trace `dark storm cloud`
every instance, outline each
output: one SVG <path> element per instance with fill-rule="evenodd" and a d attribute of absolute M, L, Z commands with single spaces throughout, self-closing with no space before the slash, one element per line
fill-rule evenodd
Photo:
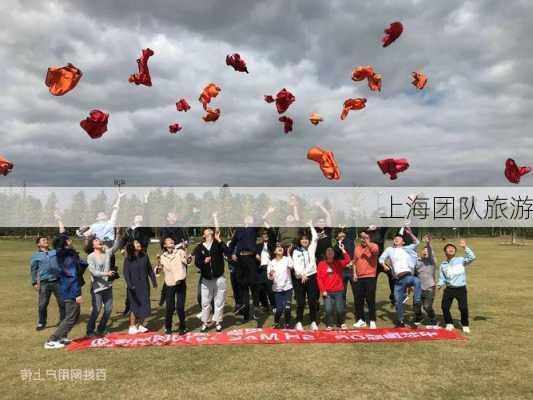
<path fill-rule="evenodd" d="M 532 8 L 527 2 L 401 1 L 389 2 L 307 1 L 124 1 L 61 1 L 57 2 L 9 1 L 1 5 L 0 63 L 5 74 L 0 125 L 0 153 L 16 163 L 15 171 L 4 182 L 65 186 L 110 185 L 114 176 L 126 176 L 130 185 L 188 185 L 313 186 L 338 184 L 324 180 L 317 165 L 305 159 L 307 149 L 315 144 L 334 150 L 343 174 L 342 185 L 387 185 L 391 182 L 376 169 L 376 160 L 387 157 L 408 157 L 412 166 L 394 185 L 485 186 L 505 184 L 502 172 L 504 159 L 511 156 L 524 163 L 531 162 L 533 87 L 533 44 L 527 40 Z M 74 62 L 85 74 L 75 90 L 63 97 L 51 97 L 43 83 L 47 66 Z M 274 94 L 284 86 L 295 93 L 297 100 L 286 113 L 295 120 L 294 133 L 284 136 L 274 105 L 263 102 L 263 94 Z M 197 98 L 202 88 L 212 80 L 223 88 L 213 105 L 222 109 L 222 117 L 214 124 L 205 124 Z M 109 132 L 100 140 L 90 140 L 78 125 L 93 107 L 110 112 Z M 149 88 L 130 85 L 126 77 L 137 69 L 135 60 L 144 46 L 156 50 L 150 62 L 154 86 Z M 383 76 L 383 93 L 369 93 L 364 83 L 354 84 L 350 79 L 353 66 L 372 63 Z M 405 32 L 397 42 L 384 50 L 379 42 L 384 28 L 395 19 L 405 22 Z M 342 103 L 347 97 L 368 97 L 367 109 L 351 113 L 345 122 L 338 120 Z M 248 63 L 251 74 L 239 74 L 224 64 L 225 54 L 240 51 Z M 427 90 L 418 93 L 410 84 L 410 72 L 421 68 L 430 78 Z M 185 96 L 194 108 L 187 113 L 176 113 L 174 103 Z M 316 128 L 307 122 L 311 111 L 318 111 L 326 120 Z M 179 135 L 168 135 L 168 124 L 178 121 L 185 127 Z"/>

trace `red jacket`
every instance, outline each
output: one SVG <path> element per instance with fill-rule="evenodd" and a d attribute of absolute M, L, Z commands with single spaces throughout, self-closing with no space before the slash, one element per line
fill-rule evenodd
<path fill-rule="evenodd" d="M 334 260 L 331 264 L 324 260 L 319 263 L 317 269 L 317 280 L 320 293 L 327 292 L 336 292 L 344 290 L 343 275 L 343 271 L 350 262 L 351 261 L 348 253 L 344 253 L 344 260 Z"/>

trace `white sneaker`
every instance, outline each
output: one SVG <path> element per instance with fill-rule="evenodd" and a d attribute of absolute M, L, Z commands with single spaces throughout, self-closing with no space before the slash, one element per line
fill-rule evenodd
<path fill-rule="evenodd" d="M 299 331 L 303 331 L 303 329 L 304 331 L 303 326 L 301 322 L 298 322 L 295 327 L 296 330 Z"/>
<path fill-rule="evenodd" d="M 347 325 L 346 324 L 342 324 L 340 328 L 340 329 L 345 330 L 347 329 Z"/>
<path fill-rule="evenodd" d="M 462 327 L 463 333 L 470 334 L 471 332 L 469 326 L 464 326 Z"/>
<path fill-rule="evenodd" d="M 196 313 L 196 318 L 201 320 L 202 312 L 201 312 L 197 314 Z"/>
<path fill-rule="evenodd" d="M 327 331 L 331 331 L 333 328 L 331 326 L 327 326 L 326 329 Z"/>
<path fill-rule="evenodd" d="M 454 325 L 452 324 L 446 324 L 446 325 L 445 329 L 449 331 L 453 331 L 454 329 Z"/>
<path fill-rule="evenodd" d="M 408 302 L 409 298 L 409 296 L 406 296 L 402 303 L 405 304 Z"/>
<path fill-rule="evenodd" d="M 317 323 L 313 321 L 310 326 L 310 329 L 313 331 L 318 331 L 319 329 Z"/>
<path fill-rule="evenodd" d="M 377 329 L 376 324 L 376 322 L 374 321 L 370 321 L 369 325 L 370 329 Z"/>
<path fill-rule="evenodd" d="M 44 345 L 44 349 L 59 349 L 65 347 L 65 345 L 57 341 L 47 341 Z"/>
<path fill-rule="evenodd" d="M 147 328 L 141 325 L 139 325 L 137 329 L 138 333 L 144 333 L 150 331 Z"/>
<path fill-rule="evenodd" d="M 354 322 L 353 327 L 358 328 L 362 328 L 367 326 L 365 321 L 364 321 L 360 319 L 361 320 L 358 320 L 355 324 Z"/>
<path fill-rule="evenodd" d="M 128 334 L 133 335 L 138 333 L 137 327 L 135 326 L 130 326 L 128 330 Z"/>

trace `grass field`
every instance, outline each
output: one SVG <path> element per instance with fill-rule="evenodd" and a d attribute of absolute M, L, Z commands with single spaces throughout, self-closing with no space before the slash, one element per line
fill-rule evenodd
<path fill-rule="evenodd" d="M 158 348 L 94 350 L 75 352 L 43 349 L 43 344 L 54 328 L 50 327 L 40 332 L 34 331 L 37 316 L 36 293 L 30 286 L 28 260 L 34 248 L 33 241 L 0 240 L 0 291 L 3 302 L 0 358 L 3 362 L 0 377 L 0 399 L 259 399 L 461 399 L 520 399 L 533 398 L 533 348 L 531 341 L 533 322 L 532 294 L 533 270 L 533 241 L 526 246 L 516 247 L 499 245 L 502 239 L 470 239 L 468 243 L 479 259 L 468 269 L 469 297 L 472 333 L 467 341 L 451 341 L 407 343 L 313 345 L 172 347 Z M 79 380 L 58 382 L 44 375 L 46 371 L 60 369 L 106 369 L 106 381 Z M 127 321 L 120 314 L 124 301 L 124 281 L 120 278 L 114 288 L 114 308 L 110 330 L 127 330 Z M 378 284 L 378 326 L 391 326 L 392 309 L 387 302 L 386 278 L 382 275 Z M 196 297 L 197 272 L 192 268 L 189 277 L 187 311 L 189 327 L 198 327 Z M 71 334 L 72 338 L 83 336 L 90 306 L 90 297 L 87 284 L 83 292 L 82 318 Z M 146 325 L 153 330 L 162 330 L 163 310 L 157 306 L 158 293 L 152 292 L 153 314 Z M 21 370 L 41 371 L 42 381 L 26 381 L 22 379 Z M 49 325 L 57 322 L 57 309 L 53 298 L 49 310 Z M 226 326 L 236 324 L 230 311 L 233 301 L 228 295 Z M 354 322 L 351 306 L 347 315 L 349 325 Z M 436 300 L 436 308 L 440 317 L 440 294 Z M 452 313 L 458 318 L 458 311 L 454 302 Z M 271 318 L 264 323 L 270 327 Z"/>

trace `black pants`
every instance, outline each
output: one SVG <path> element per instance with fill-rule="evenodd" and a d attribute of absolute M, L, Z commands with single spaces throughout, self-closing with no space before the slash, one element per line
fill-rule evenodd
<path fill-rule="evenodd" d="M 389 268 L 389 271 L 385 271 L 382 265 L 383 264 L 378 263 L 377 270 L 376 281 L 378 278 L 380 273 L 384 273 L 387 275 L 390 293 L 389 298 L 389 300 L 393 303 L 395 302 L 394 289 L 395 283 L 392 271 Z"/>
<path fill-rule="evenodd" d="M 180 329 L 185 329 L 185 311 L 186 289 L 186 280 L 178 281 L 175 286 L 166 286 L 165 293 L 166 312 L 165 315 L 165 330 L 172 330 L 172 319 L 174 311 L 176 311 L 179 319 Z"/>
<path fill-rule="evenodd" d="M 55 296 L 59 310 L 59 318 L 61 322 L 65 317 L 65 305 L 61 295 L 59 291 L 59 281 L 55 281 L 41 281 L 39 285 L 38 308 L 38 314 L 39 324 L 45 326 L 47 322 L 47 310 L 51 295 L 53 294 Z"/>
<path fill-rule="evenodd" d="M 230 281 L 232 289 L 235 305 L 235 307 L 242 305 L 242 302 L 240 296 L 240 292 L 237 280 L 237 277 L 236 266 L 233 266 L 230 270 Z"/>
<path fill-rule="evenodd" d="M 377 278 L 368 277 L 370 278 L 362 278 L 358 279 L 355 283 L 355 312 L 356 320 L 365 320 L 364 315 L 364 308 L 365 300 L 368 308 L 368 316 L 370 321 L 376 321 L 376 307 L 375 303 L 376 291 L 376 284 Z"/>
<path fill-rule="evenodd" d="M 275 308 L 276 306 L 276 301 L 274 297 L 274 293 L 272 289 L 272 281 L 268 279 L 267 272 L 267 266 L 266 265 L 262 266 L 259 266 L 257 270 L 257 278 L 256 276 L 258 294 L 256 298 L 256 303 L 253 304 L 256 308 L 260 303 L 263 307 L 268 308 L 268 307 Z"/>
<path fill-rule="evenodd" d="M 302 283 L 300 279 L 293 279 L 293 283 L 297 307 L 297 322 L 303 322 L 303 316 L 306 303 L 306 296 L 309 307 L 310 318 L 311 322 L 317 322 L 317 297 L 319 294 L 317 283 L 317 276 L 315 274 L 308 277 L 306 282 Z"/>
<path fill-rule="evenodd" d="M 446 287 L 443 294 L 442 301 L 441 305 L 445 323 L 448 324 L 453 324 L 453 320 L 450 311 L 453 300 L 456 299 L 458 303 L 459 308 L 461 317 L 461 322 L 462 326 L 469 326 L 468 302 L 467 301 L 467 289 L 465 285 L 461 287 Z"/>
<path fill-rule="evenodd" d="M 239 291 L 239 296 L 244 306 L 243 314 L 245 319 L 251 319 L 253 316 L 253 305 L 259 303 L 257 282 L 256 277 L 257 261 L 254 255 L 239 255 L 236 271 L 236 279 Z M 250 292 L 252 299 L 252 307 L 250 307 Z"/>
<path fill-rule="evenodd" d="M 354 300 L 354 311 L 355 309 L 355 294 L 356 282 L 354 282 L 353 277 L 353 272 L 352 268 L 345 268 L 343 272 L 343 276 L 344 290 L 343 297 L 345 306 L 346 308 L 347 300 L 347 296 L 348 286 L 350 286 Z"/>
<path fill-rule="evenodd" d="M 72 299 L 64 300 L 65 308 L 65 317 L 61 321 L 55 332 L 50 336 L 49 341 L 56 341 L 67 337 L 68 333 L 71 331 L 74 326 L 78 321 L 80 316 L 80 305 L 76 303 L 76 301 Z"/>

